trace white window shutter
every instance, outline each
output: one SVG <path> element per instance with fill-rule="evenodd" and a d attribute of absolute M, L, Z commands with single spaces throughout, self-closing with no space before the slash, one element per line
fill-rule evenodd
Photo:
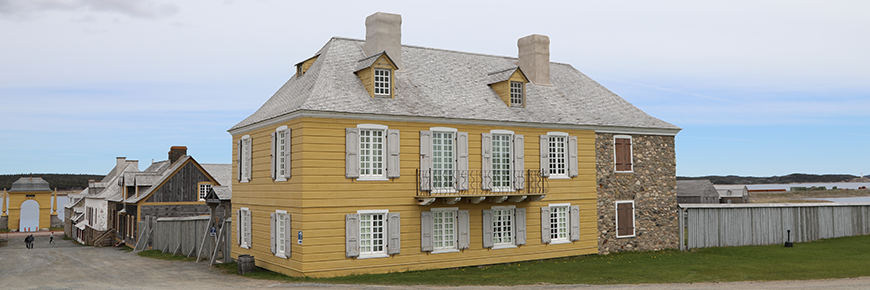
<path fill-rule="evenodd" d="M 433 239 L 434 233 L 434 215 L 432 211 L 421 212 L 421 252 L 432 252 L 434 249 Z"/>
<path fill-rule="evenodd" d="M 270 246 L 272 254 L 276 254 L 276 238 L 277 234 L 276 217 L 276 213 L 270 213 Z"/>
<path fill-rule="evenodd" d="M 387 159 L 387 167 L 386 169 L 388 178 L 396 178 L 400 177 L 400 135 L 399 130 L 388 129 L 387 132 L 386 145 L 388 154 Z"/>
<path fill-rule="evenodd" d="M 541 177 L 549 177 L 549 135 L 540 135 L 540 161 Z"/>
<path fill-rule="evenodd" d="M 541 233 L 542 243 L 547 244 L 551 243 L 550 234 L 550 207 L 541 207 Z"/>
<path fill-rule="evenodd" d="M 284 242 L 285 248 L 284 253 L 285 257 L 290 258 L 291 256 L 292 237 L 291 216 L 290 214 L 285 214 L 284 218 L 285 220 L 285 238 L 283 242 Z"/>
<path fill-rule="evenodd" d="M 387 247 L 387 254 L 391 255 L 395 254 L 399 254 L 401 249 L 401 236 L 400 213 L 387 213 L 387 235 L 389 239 Z"/>
<path fill-rule="evenodd" d="M 237 210 L 236 213 L 236 222 L 235 220 L 236 228 L 237 244 L 241 246 L 242 228 L 242 217 L 241 210 Z"/>
<path fill-rule="evenodd" d="M 346 178 L 358 178 L 360 170 L 359 169 L 359 139 L 359 128 L 346 128 Z"/>
<path fill-rule="evenodd" d="M 359 214 L 346 214 L 346 257 L 358 257 L 360 253 L 359 252 L 359 218 Z"/>
<path fill-rule="evenodd" d="M 483 243 L 483 248 L 493 248 L 493 212 L 490 208 L 490 210 L 483 210 L 482 215 Z"/>
<path fill-rule="evenodd" d="M 238 150 L 237 148 L 238 153 L 237 166 L 237 177 L 238 181 L 242 181 L 242 177 L 243 161 L 244 163 L 243 156 L 243 141 L 244 140 L 240 139 L 237 144 Z"/>
<path fill-rule="evenodd" d="M 481 151 L 482 157 L 481 171 L 482 185 L 481 183 L 482 190 L 492 190 L 493 179 L 492 158 L 492 133 L 482 133 L 481 136 L 482 143 L 481 144 Z"/>
<path fill-rule="evenodd" d="M 432 136 L 431 131 L 420 131 L 420 191 L 430 191 L 431 189 L 432 175 L 431 177 L 432 159 Z"/>
<path fill-rule="evenodd" d="M 514 135 L 513 140 L 513 172 L 514 176 L 513 177 L 514 189 L 518 191 L 524 189 L 525 183 L 524 153 L 524 139 L 523 135 Z"/>
<path fill-rule="evenodd" d="M 570 216 L 570 241 L 579 241 L 580 236 L 579 225 L 580 220 L 579 219 L 580 214 L 579 211 L 579 206 L 575 205 L 570 207 L 569 218 Z"/>
<path fill-rule="evenodd" d="M 458 229 L 457 248 L 459 249 L 466 249 L 470 248 L 470 225 L 469 210 L 459 210 L 457 216 L 457 231 Z"/>
<path fill-rule="evenodd" d="M 247 246 L 249 250 L 252 246 L 252 231 L 251 224 L 252 226 L 251 216 L 252 214 L 250 210 L 246 211 L 245 212 L 245 222 L 246 224 L 245 239 Z"/>
<path fill-rule="evenodd" d="M 284 141 L 285 146 L 284 159 L 284 175 L 285 179 L 290 179 L 291 177 L 291 130 L 292 129 L 288 128 L 284 130 Z"/>
<path fill-rule="evenodd" d="M 271 169 L 270 176 L 272 180 L 275 180 L 277 175 L 276 176 L 277 168 L 277 153 L 276 155 L 277 149 L 277 133 L 272 131 L 271 136 Z"/>
<path fill-rule="evenodd" d="M 578 166 L 578 141 L 576 136 L 569 136 L 568 152 L 569 160 L 568 158 L 569 166 L 568 165 L 569 172 L 569 177 L 574 177 L 578 176 L 579 171 Z"/>
<path fill-rule="evenodd" d="M 246 161 L 246 177 L 247 181 L 251 181 L 252 177 L 252 138 L 248 138 L 245 142 L 247 143 L 246 150 L 245 163 Z"/>
<path fill-rule="evenodd" d="M 517 208 L 514 210 L 515 216 L 514 214 L 516 229 L 516 245 L 526 245 L 526 213 L 525 208 Z"/>
<path fill-rule="evenodd" d="M 458 171 L 456 177 L 457 175 L 457 190 L 469 190 L 469 161 L 468 159 L 469 155 L 468 132 L 457 132 L 456 144 L 457 146 L 457 167 Z"/>

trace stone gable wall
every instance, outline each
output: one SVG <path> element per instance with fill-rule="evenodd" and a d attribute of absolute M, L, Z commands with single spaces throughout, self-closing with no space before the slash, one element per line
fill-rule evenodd
<path fill-rule="evenodd" d="M 678 248 L 678 210 L 676 196 L 676 166 L 674 140 L 674 136 L 632 135 L 632 153 L 633 173 L 616 173 L 614 162 L 614 134 L 596 133 L 596 155 L 598 206 L 598 232 L 599 252 L 605 254 L 613 252 L 657 250 L 668 248 Z M 616 209 L 615 201 L 633 200 L 635 204 L 635 224 L 636 236 L 628 238 L 616 238 Z"/>

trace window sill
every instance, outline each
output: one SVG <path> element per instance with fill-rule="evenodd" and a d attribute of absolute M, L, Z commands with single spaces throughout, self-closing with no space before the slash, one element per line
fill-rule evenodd
<path fill-rule="evenodd" d="M 570 179 L 570 177 L 566 175 L 551 175 L 547 178 L 552 179 Z"/>
<path fill-rule="evenodd" d="M 250 246 L 246 245 L 240 245 L 241 248 L 246 249 L 250 249 Z"/>
<path fill-rule="evenodd" d="M 443 249 L 439 250 L 435 250 L 430 253 L 434 254 L 447 253 L 450 253 L 461 252 L 457 249 Z"/>
<path fill-rule="evenodd" d="M 356 179 L 359 181 L 388 181 L 391 179 L 384 177 L 360 177 Z"/>
<path fill-rule="evenodd" d="M 286 257 L 283 253 L 279 253 L 274 255 L 277 257 L 286 259 L 289 257 Z"/>
<path fill-rule="evenodd" d="M 282 182 L 287 181 L 287 179 L 282 177 L 281 178 L 277 178 L 273 181 L 278 182 Z"/>
<path fill-rule="evenodd" d="M 510 245 L 496 245 L 491 248 L 492 249 L 504 249 L 513 248 L 517 248 L 517 246 L 512 244 Z"/>
<path fill-rule="evenodd" d="M 549 244 L 553 245 L 558 244 L 568 244 L 572 242 L 569 240 L 551 240 L 551 242 Z"/>
<path fill-rule="evenodd" d="M 633 170 L 631 171 L 615 171 L 615 173 L 634 173 Z"/>
<path fill-rule="evenodd" d="M 358 259 L 362 259 L 381 258 L 387 258 L 390 256 L 386 254 L 380 254 L 362 255 L 361 253 L 361 255 L 356 258 Z"/>
<path fill-rule="evenodd" d="M 617 235 L 616 238 L 629 238 L 636 237 L 636 235 L 632 235 L 622 236 Z"/>
<path fill-rule="evenodd" d="M 240 183 L 246 183 L 250 182 L 246 179 L 242 179 L 241 181 L 240 179 Z"/>

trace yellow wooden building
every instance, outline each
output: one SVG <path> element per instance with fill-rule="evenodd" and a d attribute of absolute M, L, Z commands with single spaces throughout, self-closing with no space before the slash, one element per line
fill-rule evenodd
<path fill-rule="evenodd" d="M 599 253 L 599 196 L 597 139 L 606 134 L 669 136 L 671 143 L 679 128 L 648 115 L 567 64 L 549 62 L 549 38 L 534 34 L 518 40 L 519 57 L 494 56 L 402 45 L 399 14 L 376 13 L 366 18 L 366 40 L 334 38 L 312 56 L 303 56 L 294 75 L 256 112 L 228 130 L 233 137 L 233 255 L 253 254 L 257 266 L 289 275 L 316 277 L 469 266 Z"/>

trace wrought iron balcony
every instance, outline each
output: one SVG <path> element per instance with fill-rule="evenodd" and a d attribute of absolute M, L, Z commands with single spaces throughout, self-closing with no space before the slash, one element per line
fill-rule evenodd
<path fill-rule="evenodd" d="M 518 170 L 470 170 L 466 171 L 454 170 L 439 170 L 435 169 L 423 170 L 417 169 L 417 196 L 419 204 L 430 204 L 436 198 L 450 198 L 443 201 L 449 204 L 456 203 L 462 198 L 466 198 L 473 203 L 477 203 L 487 198 L 500 202 L 510 199 L 516 202 L 527 199 L 534 200 L 541 200 L 548 191 L 547 178 L 542 177 L 540 169 Z"/>

